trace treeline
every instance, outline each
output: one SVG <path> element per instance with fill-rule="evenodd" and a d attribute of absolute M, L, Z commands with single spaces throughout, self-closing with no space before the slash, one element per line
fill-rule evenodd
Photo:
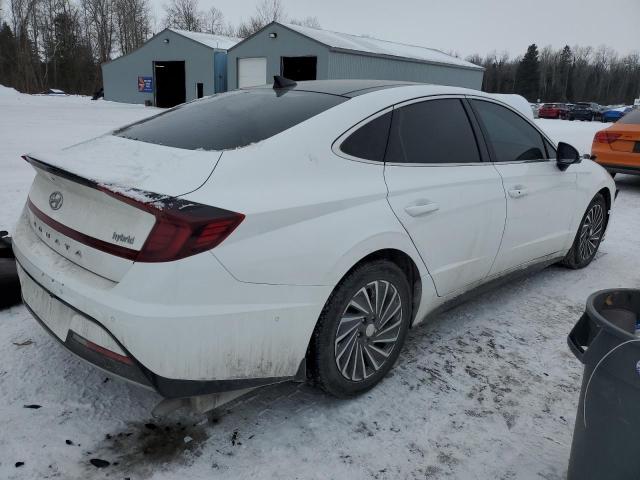
<path fill-rule="evenodd" d="M 522 95 L 531 102 L 535 102 L 539 99 L 543 102 L 575 102 L 592 101 L 603 105 L 620 104 L 631 104 L 635 98 L 640 97 L 640 55 L 637 51 L 621 57 L 609 47 L 601 46 L 597 48 L 576 46 L 572 48 L 568 46 L 557 50 L 547 46 L 539 50 L 536 44 L 531 44 L 523 57 L 512 58 L 506 53 L 500 54 L 492 53 L 484 57 L 477 55 L 470 56 L 466 59 L 485 68 L 483 90 L 495 93 L 516 93 Z"/>
<path fill-rule="evenodd" d="M 182 29 L 245 38 L 272 21 L 286 21 L 319 28 L 318 18 L 290 19 L 279 0 L 260 0 L 252 15 L 236 25 L 227 22 L 222 12 L 214 6 L 207 10 L 201 9 L 197 0 L 167 0 L 161 21 L 157 22 L 151 11 L 150 0 L 0 0 L 0 84 L 13 87 L 22 92 L 33 93 L 56 87 L 70 93 L 91 94 L 102 86 L 100 64 L 137 48 L 146 40 L 166 26 Z M 594 101 L 603 104 L 630 103 L 640 95 L 640 55 L 636 52 L 621 57 L 609 47 L 566 47 L 556 50 L 549 46 L 541 50 L 535 44 L 530 46 L 524 56 L 512 58 L 507 54 L 474 55 L 466 59 L 485 68 L 483 91 L 521 94 L 530 101 L 561 102 Z"/>
<path fill-rule="evenodd" d="M 57 88 L 69 93 L 91 94 L 101 87 L 101 64 L 137 48 L 155 33 L 167 26 L 188 30 L 219 34 L 245 38 L 272 21 L 285 21 L 319 27 L 316 17 L 289 20 L 280 0 L 264 0 L 256 6 L 254 14 L 236 26 L 225 21 L 222 12 L 214 7 L 206 11 L 201 10 L 197 0 L 170 0 L 164 7 L 164 17 L 158 23 L 152 14 L 149 0 L 4 0 L 0 0 L 0 84 L 28 93 L 36 93 L 51 88 Z"/>

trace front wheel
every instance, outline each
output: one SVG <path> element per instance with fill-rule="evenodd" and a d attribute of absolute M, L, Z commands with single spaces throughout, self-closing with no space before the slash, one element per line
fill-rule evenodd
<path fill-rule="evenodd" d="M 585 267 L 591 263 L 597 252 L 605 230 L 607 218 L 606 202 L 602 194 L 598 193 L 593 199 L 589 205 L 583 217 L 577 232 L 573 245 L 561 263 L 565 266 L 574 269 L 580 269 Z"/>
<path fill-rule="evenodd" d="M 410 288 L 406 276 L 396 264 L 385 260 L 377 260 L 358 267 L 346 276 L 337 286 L 323 309 L 311 341 L 308 356 L 311 374 L 317 385 L 327 392 L 339 398 L 351 397 L 367 391 L 379 382 L 392 367 L 398 357 L 406 336 L 412 316 Z"/>

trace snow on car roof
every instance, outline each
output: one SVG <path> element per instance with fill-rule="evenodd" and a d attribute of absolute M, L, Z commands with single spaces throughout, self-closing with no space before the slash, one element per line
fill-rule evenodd
<path fill-rule="evenodd" d="M 207 33 L 187 31 L 174 28 L 169 28 L 169 30 L 179 35 L 183 36 L 212 48 L 227 50 L 239 43 L 242 39 L 238 38 L 212 34 Z"/>
<path fill-rule="evenodd" d="M 398 43 L 380 39 L 337 32 L 292 24 L 284 23 L 282 25 L 332 48 L 365 52 L 378 55 L 384 55 L 417 60 L 433 63 L 449 64 L 469 68 L 481 70 L 482 67 L 447 54 L 439 50 L 420 46 Z"/>

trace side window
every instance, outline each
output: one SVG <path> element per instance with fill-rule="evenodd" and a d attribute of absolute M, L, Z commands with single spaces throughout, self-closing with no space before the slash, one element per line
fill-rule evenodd
<path fill-rule="evenodd" d="M 374 119 L 358 129 L 345 139 L 340 146 L 341 151 L 351 156 L 363 159 L 382 162 L 384 158 L 391 121 L 391 111 Z"/>
<path fill-rule="evenodd" d="M 546 158 L 543 140 L 539 132 L 520 116 L 500 105 L 490 102 L 478 100 L 471 100 L 489 137 L 487 140 L 493 148 L 495 156 L 494 161 L 499 162 L 508 162 L 528 160 L 538 160 Z"/>
<path fill-rule="evenodd" d="M 399 163 L 472 163 L 481 162 L 480 156 L 475 137 L 468 118 L 461 101 L 457 99 L 443 99 L 439 100 L 429 100 L 394 109 L 385 161 Z"/>

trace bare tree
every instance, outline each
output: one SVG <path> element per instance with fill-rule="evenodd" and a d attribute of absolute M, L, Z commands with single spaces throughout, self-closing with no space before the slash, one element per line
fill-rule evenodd
<path fill-rule="evenodd" d="M 286 21 L 287 17 L 282 4 L 281 0 L 264 0 L 258 5 L 257 4 L 255 13 L 246 21 L 242 21 L 237 28 L 237 37 L 245 38 L 251 35 L 273 21 Z"/>
<path fill-rule="evenodd" d="M 274 21 L 286 21 L 286 15 L 281 0 L 263 0 L 256 8 L 256 13 L 255 15 L 263 25 L 265 25 Z"/>
<path fill-rule="evenodd" d="M 115 24 L 117 40 L 118 45 L 122 54 L 126 54 L 138 48 L 151 35 L 151 19 L 150 8 L 147 0 L 115 0 Z"/>
<path fill-rule="evenodd" d="M 37 0 L 9 0 L 9 6 L 12 22 L 12 27 L 16 41 L 16 52 L 15 50 L 16 63 L 14 75 L 16 79 L 16 87 L 21 90 L 31 92 L 42 87 L 37 66 L 37 50 L 34 48 L 32 32 L 30 25 L 36 12 Z"/>
<path fill-rule="evenodd" d="M 311 28 L 320 29 L 321 25 L 317 17 L 313 16 L 308 16 L 301 19 L 294 19 L 290 20 L 291 24 L 309 27 Z"/>
<path fill-rule="evenodd" d="M 221 10 L 214 6 L 212 6 L 206 13 L 204 20 L 204 31 L 208 33 L 215 34 L 227 34 L 228 27 L 225 23 L 224 16 Z"/>
<path fill-rule="evenodd" d="M 200 31 L 204 30 L 205 24 L 205 14 L 199 8 L 198 0 L 171 0 L 169 4 L 164 6 L 166 14 L 164 22 L 166 26 L 191 31 Z"/>
<path fill-rule="evenodd" d="M 87 21 L 88 33 L 96 51 L 98 63 L 101 63 L 110 60 L 114 42 L 115 32 L 115 14 L 116 9 L 115 0 L 81 0 L 81 5 L 86 13 Z"/>

